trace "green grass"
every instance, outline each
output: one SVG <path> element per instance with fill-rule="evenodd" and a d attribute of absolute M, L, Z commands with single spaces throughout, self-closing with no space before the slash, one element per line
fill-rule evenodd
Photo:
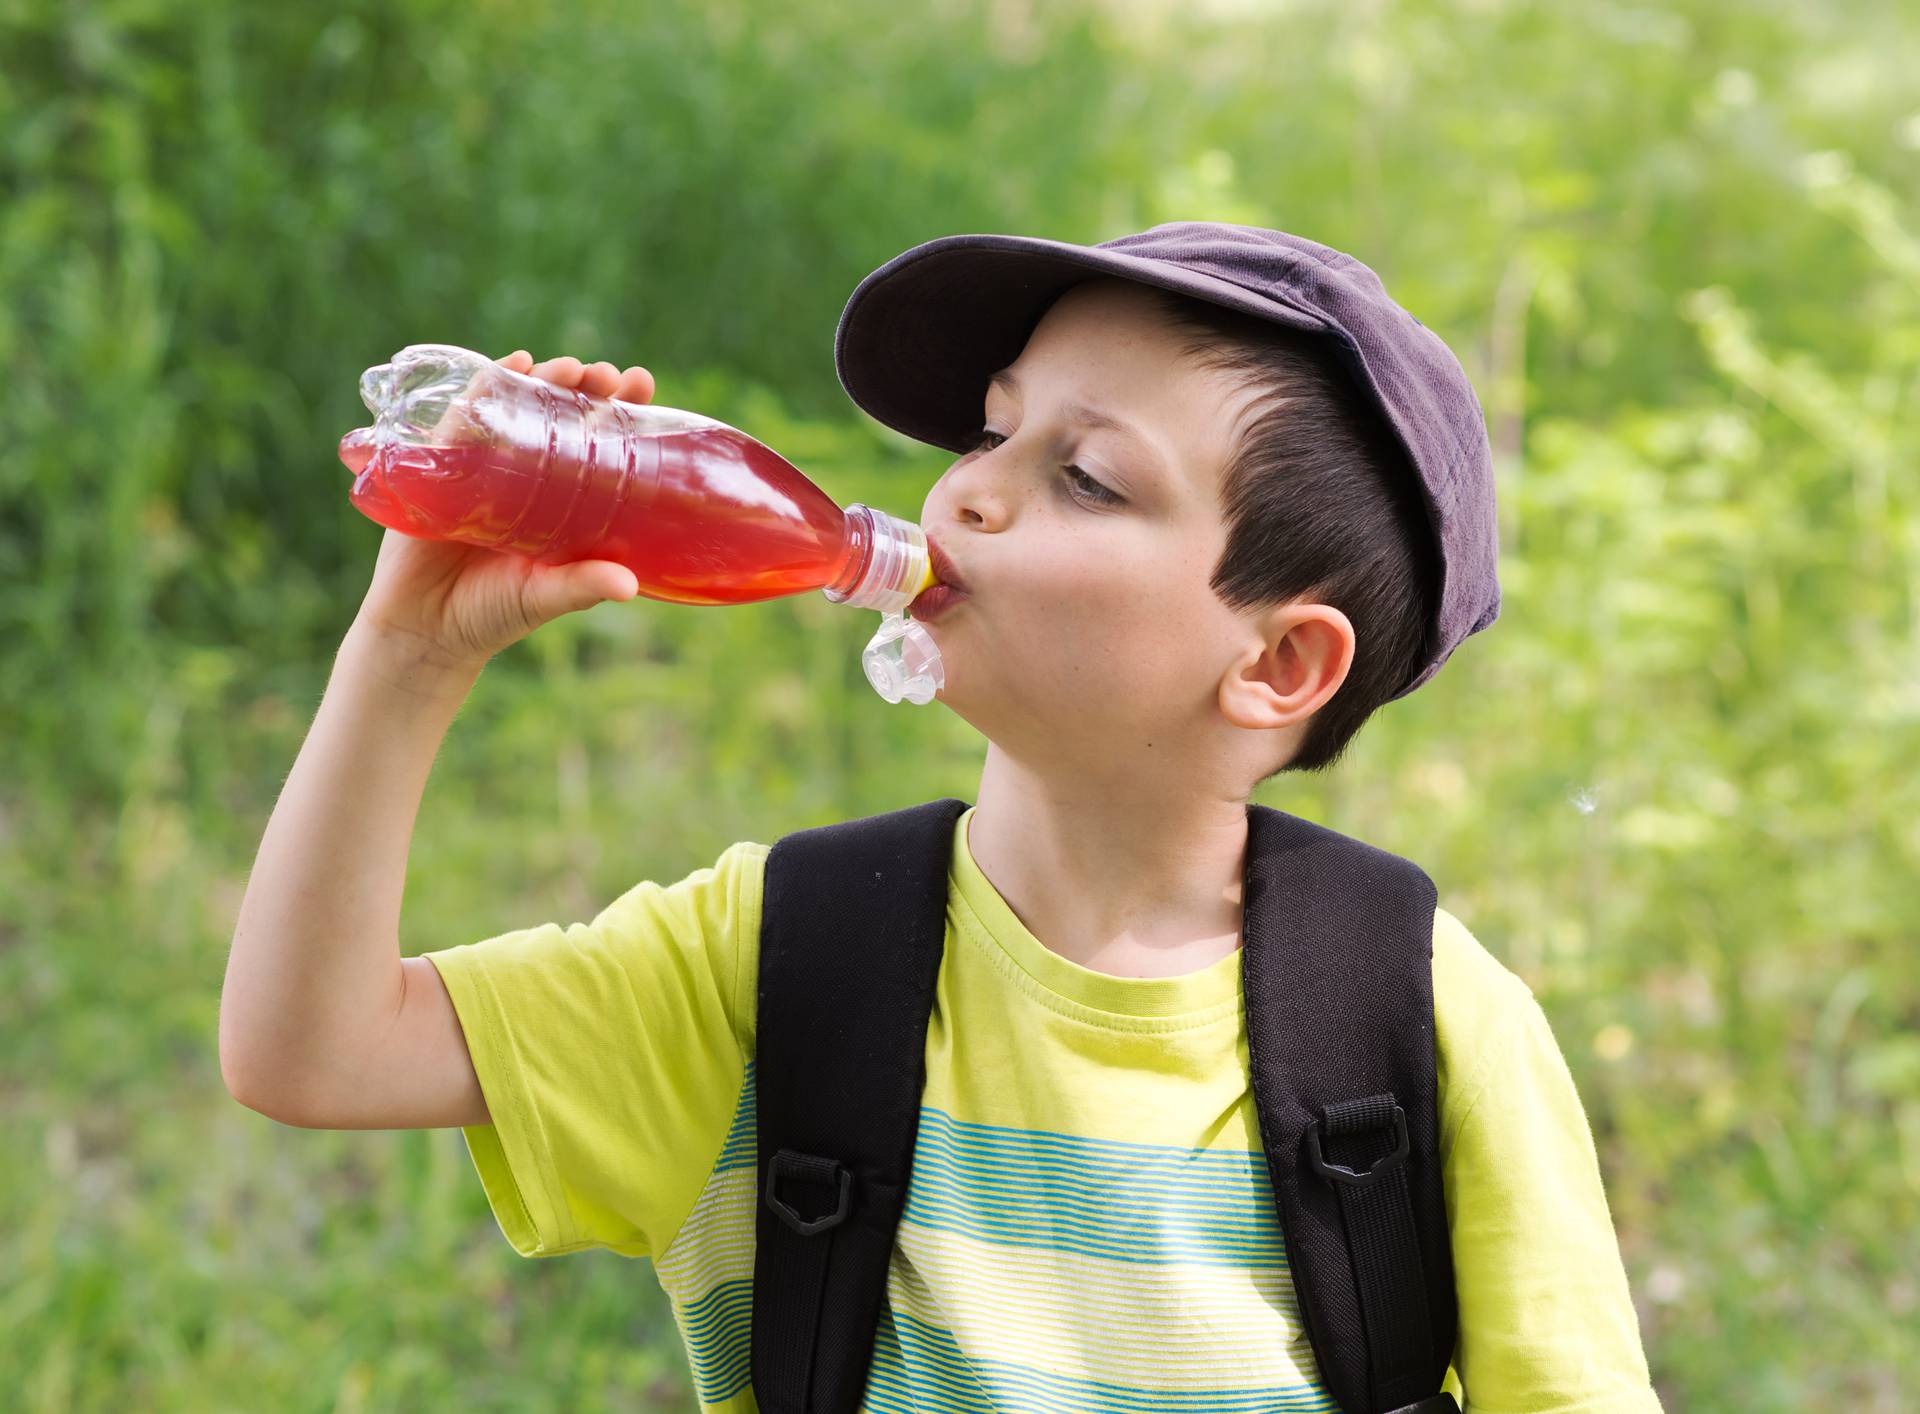
<path fill-rule="evenodd" d="M 372 565 L 379 530 L 350 508 L 332 442 L 358 418 L 357 371 L 417 339 L 647 363 L 666 403 L 719 415 L 786 452 L 834 495 L 912 514 L 944 460 L 853 415 L 832 376 L 830 332 L 858 278 L 915 241 L 954 231 L 1005 229 L 1094 241 L 1182 216 L 1276 224 L 1354 251 L 1459 352 L 1482 395 L 1499 460 L 1504 613 L 1422 692 L 1383 711 L 1332 777 L 1274 782 L 1260 797 L 1420 861 L 1452 911 L 1540 993 L 1587 1102 L 1656 1380 L 1671 1409 L 1900 1411 L 1920 1381 L 1920 893 L 1920 494 L 1920 126 L 1904 61 L 1920 39 L 1911 9 L 1878 0 L 1833 10 L 1313 3 L 1209 20 L 1178 9 L 955 7 L 883 24 L 877 0 L 778 15 L 729 5 L 540 9 L 415 3 L 294 8 L 32 1 L 0 15 L 0 742 L 0 1389 L 23 1411 L 687 1408 L 683 1359 L 649 1268 L 603 1253 L 527 1263 L 497 1233 L 457 1132 L 336 1134 L 283 1128 L 227 1098 L 217 1064 L 217 996 L 247 867 Z M 551 625 L 489 667 L 436 764 L 411 853 L 403 938 L 410 953 L 592 913 L 640 878 L 676 879 L 732 843 L 974 788 L 980 742 L 946 712 L 885 708 L 856 669 L 870 621 L 810 597 L 727 611 L 615 604 Z"/>

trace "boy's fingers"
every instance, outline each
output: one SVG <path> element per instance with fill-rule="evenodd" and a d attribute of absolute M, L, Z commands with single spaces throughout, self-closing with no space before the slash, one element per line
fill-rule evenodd
<path fill-rule="evenodd" d="M 535 376 L 561 386 L 574 387 L 578 385 L 584 372 L 584 366 L 580 360 L 571 356 L 560 356 L 534 365 L 530 371 Z"/>
<path fill-rule="evenodd" d="M 559 356 L 536 364 L 528 350 L 519 349 L 495 361 L 516 372 L 527 373 L 560 386 L 576 388 L 587 394 L 640 403 L 651 401 L 655 391 L 655 380 L 647 369 L 637 365 L 621 370 L 610 361 L 602 360 L 587 365 L 573 356 Z"/>
<path fill-rule="evenodd" d="M 620 382 L 620 371 L 610 362 L 604 360 L 595 362 L 585 367 L 579 386 L 580 390 L 591 395 L 609 396 L 614 393 Z"/>
<path fill-rule="evenodd" d="M 621 374 L 619 385 L 613 395 L 621 400 L 642 403 L 650 401 L 655 393 L 655 379 L 645 367 L 631 366 Z"/>

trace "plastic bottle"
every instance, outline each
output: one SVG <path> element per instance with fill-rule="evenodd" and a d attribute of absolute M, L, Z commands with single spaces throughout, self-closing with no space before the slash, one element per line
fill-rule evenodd
<path fill-rule="evenodd" d="M 862 656 L 868 680 L 887 701 L 929 702 L 944 682 L 938 649 L 924 627 L 903 615 L 908 603 L 935 578 L 921 527 L 861 504 L 842 509 L 793 465 L 745 432 L 697 413 L 588 395 L 509 370 L 482 354 L 451 345 L 417 344 L 363 373 L 359 391 L 375 421 L 342 437 L 339 458 L 356 475 L 349 499 L 372 520 L 408 535 L 473 544 L 555 564 L 590 558 L 618 561 L 634 572 L 642 595 L 670 602 L 705 605 L 743 604 L 819 589 L 830 601 L 879 610 L 887 617 Z"/>

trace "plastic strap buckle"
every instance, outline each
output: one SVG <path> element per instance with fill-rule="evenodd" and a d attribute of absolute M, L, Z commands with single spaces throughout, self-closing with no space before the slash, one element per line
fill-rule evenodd
<path fill-rule="evenodd" d="M 765 1202 L 790 1227 L 801 1236 L 810 1236 L 835 1226 L 846 1218 L 850 1207 L 851 1172 L 835 1160 L 784 1149 L 776 1152 L 768 1164 L 764 1195 Z M 803 1219 L 793 1207 L 776 1194 L 777 1179 L 783 1174 L 801 1180 L 839 1184 L 837 1206 L 833 1211 L 811 1220 Z"/>
<path fill-rule="evenodd" d="M 1328 1180 L 1353 1187 L 1369 1186 L 1403 1164 L 1409 1156 L 1410 1146 L 1404 1111 L 1400 1106 L 1394 1104 L 1391 1115 L 1395 1130 L 1395 1147 L 1392 1152 L 1379 1158 L 1363 1173 L 1346 1166 L 1328 1162 L 1324 1156 L 1321 1139 L 1322 1119 L 1317 1118 L 1309 1122 L 1305 1132 L 1307 1152 L 1310 1166 Z M 1363 1126 L 1356 1126 L 1351 1130 L 1342 1125 L 1341 1132 L 1356 1132 Z"/>

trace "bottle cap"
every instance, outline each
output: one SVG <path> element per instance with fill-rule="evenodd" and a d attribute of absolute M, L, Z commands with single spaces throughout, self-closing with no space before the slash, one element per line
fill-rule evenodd
<path fill-rule="evenodd" d="M 862 654 L 862 665 L 869 681 L 879 695 L 890 704 L 904 700 L 915 705 L 929 704 L 944 685 L 944 670 L 939 650 L 925 626 L 899 613 L 888 614 Z"/>

